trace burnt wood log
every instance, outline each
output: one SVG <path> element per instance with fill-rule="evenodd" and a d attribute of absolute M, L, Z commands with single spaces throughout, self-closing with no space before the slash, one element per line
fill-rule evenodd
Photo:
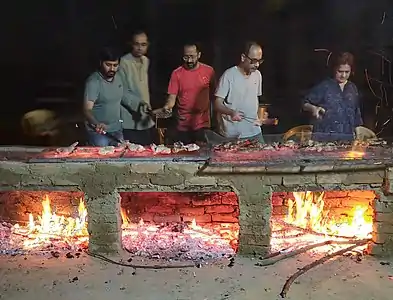
<path fill-rule="evenodd" d="M 367 244 L 370 240 L 368 239 L 366 240 L 361 240 L 357 241 L 354 245 L 351 246 L 332 253 L 321 258 L 309 264 L 298 270 L 298 271 L 288 278 L 284 285 L 280 294 L 281 298 L 285 298 L 293 282 L 300 276 L 309 270 L 319 265 L 324 263 L 334 257 L 345 254 L 347 252 L 352 250 L 357 247 Z"/>

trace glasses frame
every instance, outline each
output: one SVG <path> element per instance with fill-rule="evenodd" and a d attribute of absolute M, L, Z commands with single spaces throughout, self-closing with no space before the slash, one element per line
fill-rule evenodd
<path fill-rule="evenodd" d="M 264 60 L 263 58 L 259 60 L 251 58 L 246 54 L 242 54 L 248 59 L 249 59 L 251 64 L 259 64 L 259 65 L 263 64 Z"/>

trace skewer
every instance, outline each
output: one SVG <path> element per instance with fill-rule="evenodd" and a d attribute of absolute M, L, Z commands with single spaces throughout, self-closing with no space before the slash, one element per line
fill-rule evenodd
<path fill-rule="evenodd" d="M 266 118 L 262 124 L 263 125 L 278 125 L 278 119 L 276 118 L 267 118 L 267 120 Z M 244 120 L 250 123 L 254 123 L 258 121 L 259 121 L 259 119 L 248 117 L 243 117 L 243 121 Z"/>

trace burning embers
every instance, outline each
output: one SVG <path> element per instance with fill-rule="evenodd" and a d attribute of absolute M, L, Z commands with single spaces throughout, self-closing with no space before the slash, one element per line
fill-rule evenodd
<path fill-rule="evenodd" d="M 308 191 L 306 192 L 280 193 L 273 193 L 273 208 L 272 225 L 273 229 L 272 240 L 272 250 L 277 251 L 294 247 L 296 248 L 326 240 L 335 240 L 339 241 L 349 239 L 354 240 L 371 238 L 373 227 L 373 208 L 372 203 L 376 196 L 374 192 L 370 191 L 352 191 L 312 192 Z M 325 246 L 324 249 L 319 248 L 317 251 L 328 251 Z"/>
<path fill-rule="evenodd" d="M 126 193 L 122 195 L 123 241 L 123 247 L 133 254 L 151 258 L 176 259 L 180 260 L 184 259 L 199 260 L 216 259 L 235 254 L 237 248 L 239 227 L 238 222 L 238 201 L 235 193 L 164 193 L 142 192 L 140 193 Z"/>
<path fill-rule="evenodd" d="M 39 192 L 11 192 L 2 194 L 2 204 L 8 206 L 12 205 L 8 200 L 15 199 L 14 212 L 3 218 L 11 222 L 2 222 L 0 226 L 0 250 L 4 253 L 23 253 L 31 251 L 60 250 L 74 250 L 87 247 L 88 238 L 87 225 L 87 212 L 82 198 L 77 199 L 65 199 L 66 195 L 73 196 L 73 194 L 64 193 L 60 192 L 58 197 L 55 192 L 43 195 Z M 59 198 L 71 202 L 77 201 L 78 205 L 76 212 L 67 211 L 63 211 L 58 214 L 52 210 L 51 201 L 52 196 L 54 199 Z M 32 212 L 28 213 L 28 207 L 34 204 L 41 196 L 41 211 L 37 213 L 37 202 Z M 9 219 L 21 214 L 23 216 L 15 220 Z M 9 207 L 2 210 L 9 212 L 13 210 Z M 28 215 L 28 221 L 24 216 Z M 7 197 L 10 199 L 3 199 Z"/>
<path fill-rule="evenodd" d="M 239 227 L 238 218 L 239 213 L 237 196 L 233 193 L 164 193 L 143 192 L 139 193 L 122 193 L 122 213 L 123 223 L 122 227 L 123 247 L 133 254 L 149 258 L 206 260 L 220 258 L 235 254 L 237 248 Z M 0 193 L 0 253 L 7 254 L 37 253 L 65 251 L 73 251 L 87 248 L 89 236 L 87 230 L 87 213 L 82 193 L 74 192 L 33 192 L 19 191 Z"/>

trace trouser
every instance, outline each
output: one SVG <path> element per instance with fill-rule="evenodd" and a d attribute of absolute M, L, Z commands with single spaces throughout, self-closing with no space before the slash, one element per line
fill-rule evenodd
<path fill-rule="evenodd" d="M 124 139 L 129 141 L 131 143 L 138 144 L 143 146 L 147 146 L 157 142 L 157 132 L 155 127 L 151 127 L 151 128 L 143 130 L 125 129 L 123 129 L 123 133 Z"/>
<path fill-rule="evenodd" d="M 116 146 L 118 145 L 118 141 L 114 140 L 114 139 L 103 134 L 98 133 L 94 131 L 88 130 L 87 129 L 87 134 L 88 142 L 90 146 L 100 147 L 111 146 Z M 114 132 L 109 133 L 120 140 L 123 140 L 123 135 L 122 130 Z"/>

